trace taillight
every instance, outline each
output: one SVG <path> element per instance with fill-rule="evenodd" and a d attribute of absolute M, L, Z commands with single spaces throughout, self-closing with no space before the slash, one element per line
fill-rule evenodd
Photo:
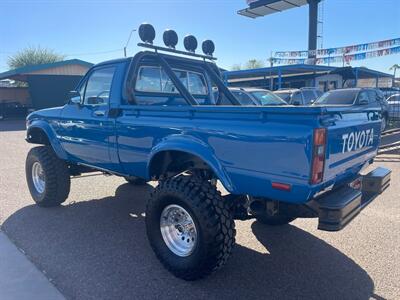
<path fill-rule="evenodd" d="M 313 150 L 312 163 L 311 176 L 310 180 L 311 184 L 316 184 L 322 182 L 323 178 L 325 160 L 326 144 L 326 132 L 327 132 L 325 128 L 318 128 L 314 130 L 313 141 Z"/>

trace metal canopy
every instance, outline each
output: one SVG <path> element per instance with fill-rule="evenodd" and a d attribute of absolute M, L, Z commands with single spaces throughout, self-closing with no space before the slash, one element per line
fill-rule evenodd
<path fill-rule="evenodd" d="M 308 0 L 257 0 L 249 3 L 249 7 L 238 11 L 238 14 L 248 17 L 253 18 L 264 16 L 283 11 L 293 8 L 303 6 L 308 4 Z"/>

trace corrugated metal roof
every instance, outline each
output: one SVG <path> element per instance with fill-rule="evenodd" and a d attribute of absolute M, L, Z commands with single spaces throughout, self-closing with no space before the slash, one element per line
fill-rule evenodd
<path fill-rule="evenodd" d="M 239 78 L 251 77 L 258 76 L 282 75 L 289 74 L 304 73 L 308 72 L 312 74 L 314 72 L 324 72 L 328 73 L 336 69 L 335 67 L 316 65 L 297 64 L 295 65 L 286 65 L 270 67 L 253 69 L 234 71 L 228 71 L 223 73 L 228 79 Z"/>
<path fill-rule="evenodd" d="M 68 60 L 62 61 L 57 62 L 44 64 L 27 66 L 8 71 L 1 73 L 0 74 L 0 80 L 5 79 L 10 79 L 21 76 L 22 75 L 27 75 L 33 72 L 48 69 L 65 66 L 72 65 L 80 65 L 89 68 L 93 66 L 93 64 L 82 60 L 76 59 L 72 59 Z"/>
<path fill-rule="evenodd" d="M 370 69 L 363 67 L 337 67 L 318 65 L 295 64 L 297 65 L 285 65 L 270 67 L 244 70 L 223 72 L 224 78 L 230 82 L 248 81 L 269 78 L 298 76 L 310 76 L 328 74 L 338 74 L 345 78 L 374 79 L 378 77 L 381 78 L 392 78 L 393 75 Z"/>

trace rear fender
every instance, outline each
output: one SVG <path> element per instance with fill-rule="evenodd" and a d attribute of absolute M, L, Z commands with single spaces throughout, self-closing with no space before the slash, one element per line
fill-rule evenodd
<path fill-rule="evenodd" d="M 46 122 L 42 120 L 36 120 L 31 123 L 27 129 L 27 137 L 26 139 L 28 143 L 29 141 L 29 137 L 34 130 L 41 130 L 47 137 L 49 142 L 53 149 L 56 154 L 60 159 L 67 160 L 68 156 L 67 154 L 62 147 L 60 142 L 55 132 L 50 125 Z"/>
<path fill-rule="evenodd" d="M 155 146 L 150 154 L 150 158 L 148 162 L 147 168 L 148 172 L 148 177 L 150 177 L 150 168 L 152 160 L 157 153 L 164 151 L 177 151 L 186 152 L 200 158 L 210 167 L 226 189 L 230 192 L 234 192 L 235 189 L 227 173 L 224 168 L 213 154 L 212 149 L 206 144 L 200 140 L 195 138 L 192 136 L 184 136 L 181 135 L 177 136 L 170 136 L 163 140 Z"/>

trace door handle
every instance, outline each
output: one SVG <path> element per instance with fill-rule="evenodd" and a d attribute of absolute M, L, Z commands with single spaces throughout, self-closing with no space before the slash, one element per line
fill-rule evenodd
<path fill-rule="evenodd" d="M 94 111 L 93 114 L 98 117 L 105 116 L 105 113 L 107 112 L 100 110 L 96 110 L 98 111 Z"/>

